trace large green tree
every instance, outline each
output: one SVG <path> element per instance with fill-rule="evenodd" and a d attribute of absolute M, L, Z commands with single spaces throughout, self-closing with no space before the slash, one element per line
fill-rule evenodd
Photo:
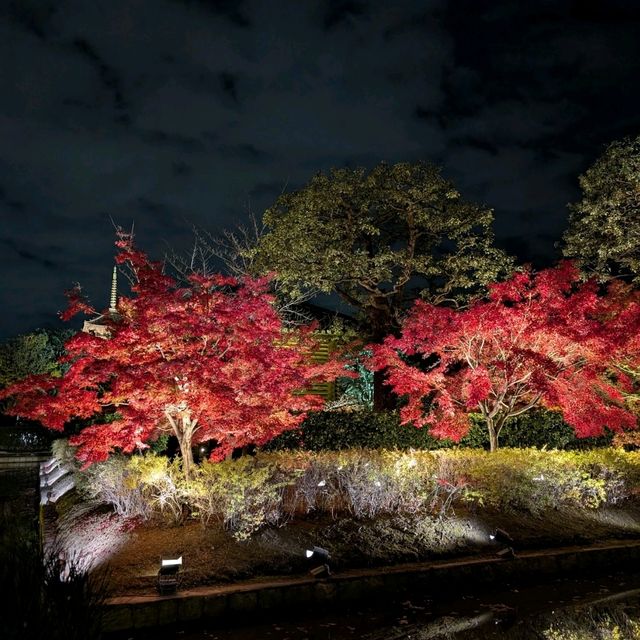
<path fill-rule="evenodd" d="M 399 327 L 404 309 L 419 295 L 431 303 L 461 302 L 482 285 L 496 279 L 510 265 L 507 256 L 493 245 L 491 209 L 464 200 L 451 182 L 443 178 L 438 167 L 426 163 L 390 165 L 383 163 L 368 172 L 364 169 L 332 169 L 328 174 L 318 172 L 304 188 L 282 195 L 264 214 L 265 232 L 258 240 L 254 253 L 257 267 L 263 271 L 273 271 L 283 285 L 293 291 L 309 288 L 326 293 L 337 292 L 344 301 L 360 312 L 362 325 L 373 340 L 379 340 Z"/>
<path fill-rule="evenodd" d="M 306 290 L 336 293 L 358 312 L 364 337 L 375 342 L 398 330 L 403 313 L 414 299 L 420 296 L 433 304 L 447 303 L 460 304 L 481 286 L 498 278 L 511 264 L 506 255 L 494 246 L 492 228 L 493 214 L 491 209 L 465 200 L 451 182 L 443 178 L 438 167 L 426 163 L 390 165 L 383 163 L 371 170 L 343 168 L 315 175 L 307 185 L 296 191 L 284 194 L 263 214 L 266 231 L 258 240 L 252 254 L 256 267 L 263 272 L 274 272 L 282 287 L 294 293 Z M 379 390 L 376 394 L 376 406 L 381 406 Z"/>
<path fill-rule="evenodd" d="M 33 374 L 42 374 L 61 375 L 62 371 L 58 360 L 64 353 L 64 343 L 73 333 L 68 330 L 54 330 L 40 329 L 32 333 L 20 335 L 0 344 L 0 387 L 6 386 Z"/>
<path fill-rule="evenodd" d="M 579 179 L 583 198 L 578 202 L 570 205 L 570 216 L 569 227 L 564 236 L 564 256 L 576 259 L 585 272 L 602 280 L 617 276 L 627 276 L 636 283 L 640 283 L 640 136 L 616 141 L 609 145 L 604 153 Z"/>

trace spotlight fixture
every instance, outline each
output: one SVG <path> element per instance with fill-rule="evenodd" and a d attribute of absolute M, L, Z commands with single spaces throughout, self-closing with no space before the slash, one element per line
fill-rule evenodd
<path fill-rule="evenodd" d="M 157 588 L 160 595 L 165 595 L 173 593 L 177 590 L 180 570 L 182 566 L 182 556 L 175 558 L 170 558 L 162 557 L 161 560 L 157 578 Z"/>
<path fill-rule="evenodd" d="M 497 528 L 493 533 L 489 535 L 490 539 L 497 542 L 504 543 L 513 543 L 513 539 L 509 533 L 502 529 Z"/>
<path fill-rule="evenodd" d="M 305 553 L 307 558 L 316 560 L 322 562 L 326 563 L 330 560 L 330 556 L 329 551 L 323 548 L 317 546 L 313 546 L 312 549 L 307 549 Z"/>
<path fill-rule="evenodd" d="M 315 577 L 327 576 L 331 575 L 329 563 L 331 558 L 328 550 L 313 545 L 312 549 L 307 549 L 305 552 L 306 558 L 313 563 L 320 563 L 309 571 Z"/>

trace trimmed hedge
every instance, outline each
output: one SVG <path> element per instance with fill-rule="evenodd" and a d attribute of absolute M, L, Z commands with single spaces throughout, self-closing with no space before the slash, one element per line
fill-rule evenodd
<path fill-rule="evenodd" d="M 541 448 L 576 450 L 590 449 L 596 447 L 607 447 L 611 445 L 613 434 L 607 431 L 602 437 L 578 438 L 572 428 L 564 422 L 561 413 L 540 409 L 528 412 L 510 420 L 505 424 L 500 434 L 499 443 L 501 447 L 524 448 L 532 447 Z M 461 440 L 460 445 L 474 447 L 489 448 L 489 442 L 488 433 L 479 416 L 474 415 L 472 418 L 474 425 L 467 436 Z"/>
<path fill-rule="evenodd" d="M 288 449 L 304 449 L 312 451 L 341 450 L 354 448 L 387 449 L 440 449 L 458 446 L 489 449 L 489 440 L 487 430 L 478 416 L 472 416 L 472 427 L 467 435 L 458 443 L 433 437 L 426 428 L 416 428 L 411 425 L 401 425 L 397 412 L 374 412 L 369 410 L 349 412 L 311 412 L 299 429 L 284 433 L 262 448 L 269 451 Z M 572 428 L 563 421 L 561 415 L 555 412 L 540 410 L 529 412 L 510 421 L 505 425 L 500 435 L 500 447 L 530 447 L 558 449 L 582 449 L 611 445 L 611 433 L 599 438 L 577 438 Z"/>

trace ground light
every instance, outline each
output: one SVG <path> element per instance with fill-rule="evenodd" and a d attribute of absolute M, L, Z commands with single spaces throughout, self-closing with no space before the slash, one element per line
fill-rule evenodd
<path fill-rule="evenodd" d="M 509 533 L 503 529 L 497 528 L 494 532 L 489 535 L 490 540 L 500 543 L 513 543 L 513 539 Z"/>
<path fill-rule="evenodd" d="M 158 592 L 162 595 L 165 595 L 175 593 L 178 587 L 179 573 L 182 566 L 182 556 L 175 558 L 161 558 L 160 568 L 158 572 L 157 585 Z"/>
<path fill-rule="evenodd" d="M 508 545 L 497 551 L 495 555 L 501 558 L 510 559 L 517 557 L 512 546 L 513 540 L 512 536 L 508 532 L 503 529 L 497 528 L 494 532 L 489 535 L 490 539 L 495 542 Z"/>
<path fill-rule="evenodd" d="M 331 558 L 328 550 L 315 546 L 311 549 L 307 549 L 305 552 L 307 559 L 314 564 L 313 568 L 309 572 L 315 577 L 330 576 L 331 572 L 329 564 Z"/>

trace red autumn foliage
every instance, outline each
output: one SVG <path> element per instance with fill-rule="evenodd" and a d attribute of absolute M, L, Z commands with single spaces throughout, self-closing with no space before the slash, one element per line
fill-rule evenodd
<path fill-rule="evenodd" d="M 570 262 L 563 262 L 557 267 L 534 275 L 529 271 L 517 272 L 507 282 L 491 285 L 488 299 L 477 301 L 463 311 L 418 302 L 404 323 L 400 337 L 389 337 L 381 346 L 373 346 L 373 368 L 386 371 L 387 381 L 396 394 L 407 397 L 407 404 L 401 411 L 403 422 L 420 426 L 429 425 L 434 435 L 457 441 L 467 433 L 469 426 L 468 412 L 476 412 L 482 415 L 488 427 L 492 451 L 497 447 L 499 433 L 506 420 L 539 405 L 560 411 L 579 437 L 601 435 L 605 428 L 617 431 L 636 427 L 636 418 L 626 408 L 620 386 L 622 375 L 612 381 L 610 371 L 623 351 L 629 356 L 629 344 L 636 343 L 640 314 L 638 307 L 621 300 L 616 286 L 601 296 L 594 282 L 580 283 L 577 270 Z"/>
<path fill-rule="evenodd" d="M 127 263 L 137 278 L 132 297 L 120 297 L 117 317 L 106 316 L 111 336 L 108 340 L 81 332 L 66 343 L 68 372 L 59 379 L 36 375 L 2 391 L 2 397 L 16 397 L 11 413 L 38 420 L 51 429 L 60 430 L 73 418 L 98 420 L 72 438 L 80 460 L 87 464 L 106 459 L 114 449 L 132 453 L 165 431 L 178 435 L 187 475 L 192 460 L 191 445 L 213 439 L 218 443 L 213 456 L 219 460 L 235 448 L 251 443 L 262 445 L 283 431 L 298 426 L 308 409 L 320 408 L 322 398 L 298 393 L 313 382 L 344 375 L 341 363 L 312 364 L 308 357 L 314 346 L 313 327 L 299 328 L 286 333 L 267 292 L 268 283 L 265 279 L 240 281 L 224 276 L 192 276 L 189 286 L 182 286 L 163 273 L 160 265 L 149 261 L 145 254 L 134 249 L 128 237 L 119 237 L 117 262 Z M 74 310 L 84 310 L 75 294 L 70 301 Z M 116 413 L 116 420 L 99 419 L 107 412 Z"/>
<path fill-rule="evenodd" d="M 78 313 L 84 313 L 88 315 L 95 314 L 96 312 L 94 308 L 89 304 L 87 302 L 82 293 L 80 285 L 77 282 L 72 289 L 66 291 L 65 294 L 68 302 L 67 309 L 59 314 L 62 320 L 67 321 L 69 320 Z"/>

